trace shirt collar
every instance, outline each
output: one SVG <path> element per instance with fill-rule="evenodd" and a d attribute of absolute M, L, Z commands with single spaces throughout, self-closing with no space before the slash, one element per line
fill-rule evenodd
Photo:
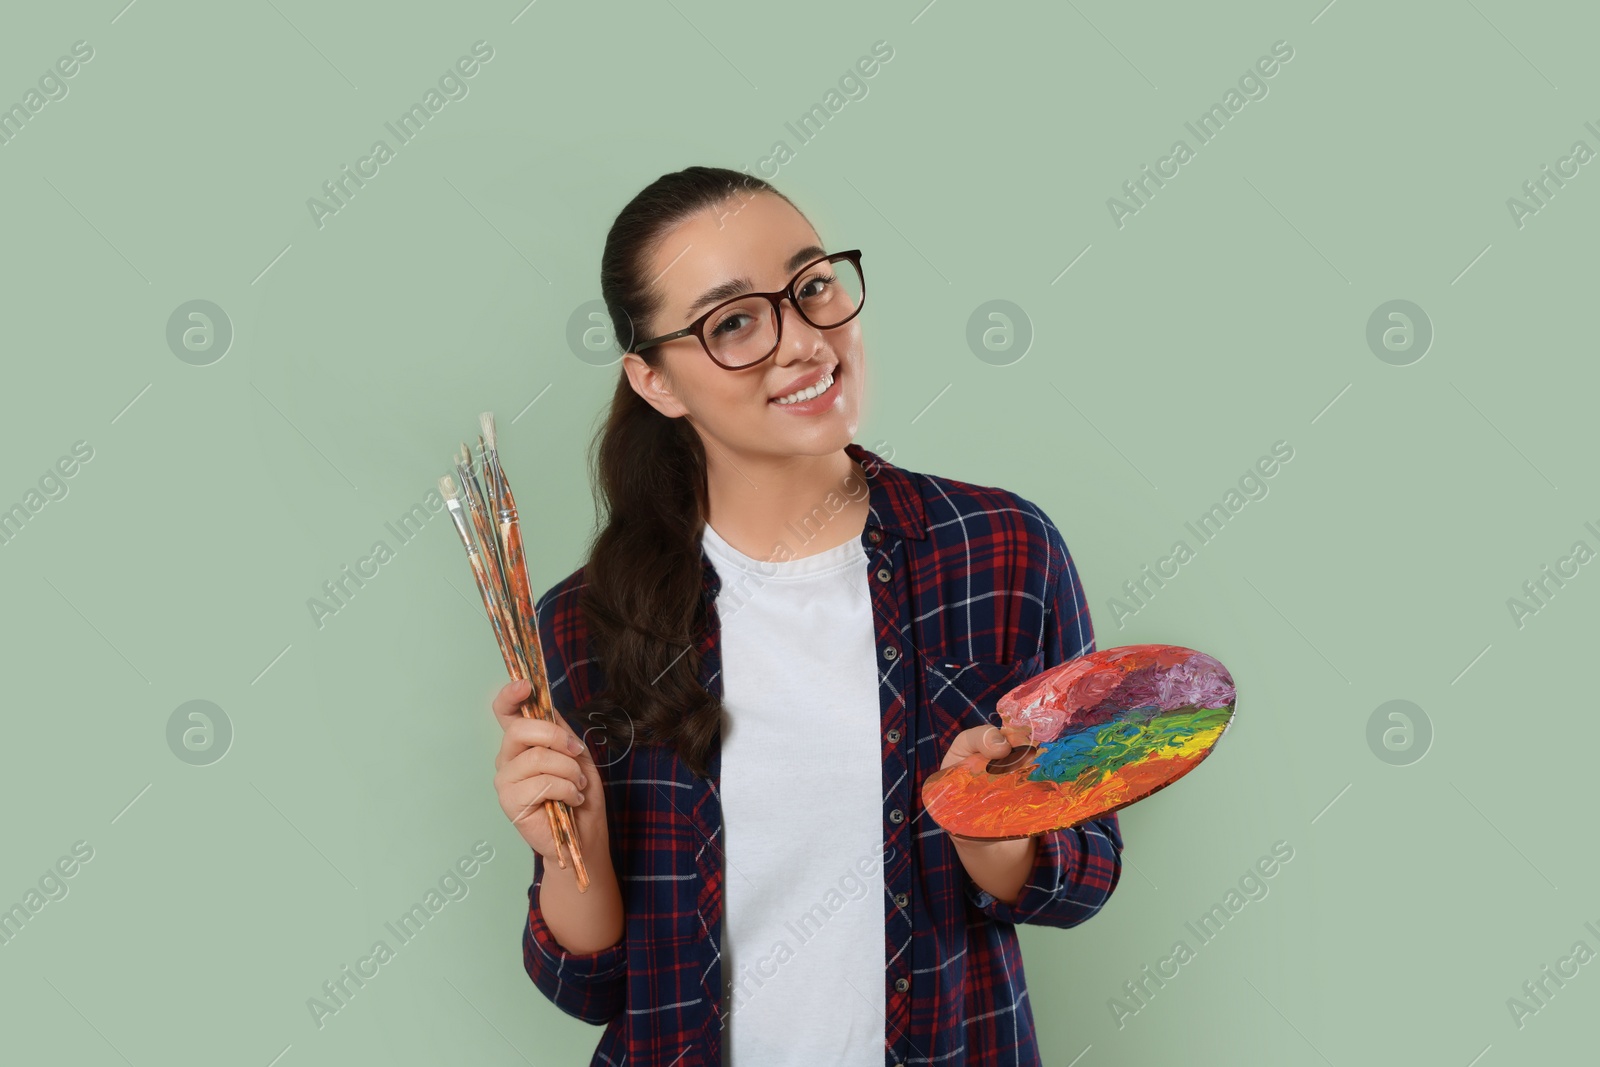
<path fill-rule="evenodd" d="M 867 479 L 869 512 L 863 537 L 874 529 L 919 540 L 927 538 L 927 524 L 924 502 L 913 474 L 894 465 L 878 454 L 852 441 L 845 446 L 846 454 L 860 465 Z M 703 590 L 708 599 L 714 599 L 720 588 L 720 580 L 702 544 L 699 549 L 703 568 Z"/>
<path fill-rule="evenodd" d="M 870 513 L 866 524 L 888 532 L 920 540 L 927 537 L 926 515 L 922 496 L 910 472 L 893 465 L 876 453 L 852 441 L 845 446 L 846 453 L 860 464 L 868 479 Z"/>

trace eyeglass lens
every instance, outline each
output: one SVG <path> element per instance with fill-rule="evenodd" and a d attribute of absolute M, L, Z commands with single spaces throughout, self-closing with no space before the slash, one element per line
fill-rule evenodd
<path fill-rule="evenodd" d="M 762 360 L 777 347 L 778 323 L 775 304 L 764 298 L 737 299 L 721 307 L 705 323 L 705 341 L 710 354 L 720 363 L 735 368 Z M 855 263 L 848 259 L 818 263 L 807 269 L 794 286 L 797 307 L 810 322 L 819 328 L 836 326 L 849 319 L 860 307 L 863 290 L 862 277 Z"/>

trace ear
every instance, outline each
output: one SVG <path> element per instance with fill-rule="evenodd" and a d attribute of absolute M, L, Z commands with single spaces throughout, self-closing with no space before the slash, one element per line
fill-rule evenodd
<path fill-rule="evenodd" d="M 674 395 L 669 380 L 662 370 L 652 366 L 636 353 L 626 353 L 623 358 L 625 371 L 634 390 L 657 410 L 669 418 L 676 418 L 687 414 L 687 409 Z"/>

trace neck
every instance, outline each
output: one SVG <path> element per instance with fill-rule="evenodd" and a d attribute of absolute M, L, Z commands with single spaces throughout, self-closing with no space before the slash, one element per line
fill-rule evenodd
<path fill-rule="evenodd" d="M 857 464 L 843 450 L 820 456 L 760 457 L 733 457 L 716 444 L 708 444 L 706 451 L 711 526 L 736 549 L 756 559 L 775 562 L 812 555 L 860 537 L 869 512 L 868 483 Z"/>

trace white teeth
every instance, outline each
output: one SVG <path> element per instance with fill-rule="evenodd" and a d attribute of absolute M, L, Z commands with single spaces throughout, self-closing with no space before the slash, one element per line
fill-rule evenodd
<path fill-rule="evenodd" d="M 777 399 L 773 402 L 786 405 L 800 402 L 811 399 L 827 390 L 833 383 L 834 377 L 831 372 L 822 379 L 810 387 Z"/>

